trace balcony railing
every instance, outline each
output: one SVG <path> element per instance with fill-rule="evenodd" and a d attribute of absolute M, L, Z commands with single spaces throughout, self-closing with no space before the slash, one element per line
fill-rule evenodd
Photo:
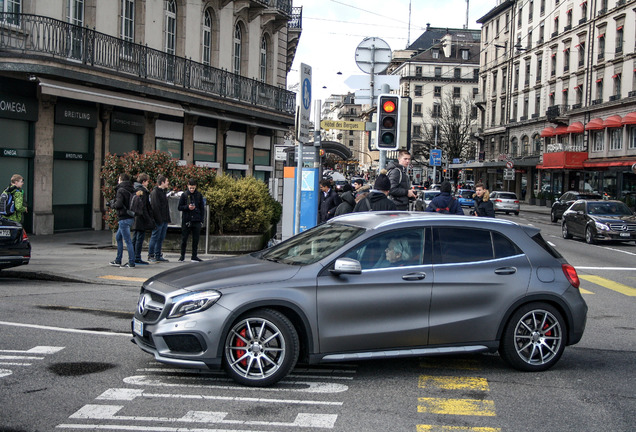
<path fill-rule="evenodd" d="M 288 22 L 288 23 L 287 27 L 291 29 L 301 29 L 302 27 L 302 7 L 293 7 L 292 10 L 291 14 L 291 18 Z"/>
<path fill-rule="evenodd" d="M 46 17 L 28 14 L 0 13 L 0 52 L 12 52 L 49 57 L 67 63 L 78 64 L 92 69 L 112 71 L 155 82 L 168 84 L 204 93 L 210 96 L 216 96 L 235 100 L 293 115 L 295 111 L 296 94 L 290 91 L 220 69 L 133 43 L 99 32 Z M 269 0 L 278 4 L 292 3 L 288 0 Z"/>

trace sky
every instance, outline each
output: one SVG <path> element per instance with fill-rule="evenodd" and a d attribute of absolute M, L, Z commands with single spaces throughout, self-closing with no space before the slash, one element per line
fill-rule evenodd
<path fill-rule="evenodd" d="M 366 37 L 377 37 L 386 41 L 392 50 L 402 50 L 412 43 L 425 31 L 427 23 L 434 27 L 465 28 L 467 0 L 293 0 L 293 7 L 302 6 L 302 31 L 292 69 L 288 75 L 288 89 L 298 92 L 296 87 L 300 79 L 300 64 L 304 63 L 312 67 L 312 102 L 318 99 L 324 101 L 332 94 L 344 94 L 357 89 L 351 89 L 343 82 L 350 77 L 357 75 L 366 75 L 357 65 L 355 59 L 356 48 Z M 469 0 L 468 29 L 481 29 L 476 21 L 497 5 L 497 0 Z M 411 3 L 410 28 L 409 33 L 409 3 Z"/>

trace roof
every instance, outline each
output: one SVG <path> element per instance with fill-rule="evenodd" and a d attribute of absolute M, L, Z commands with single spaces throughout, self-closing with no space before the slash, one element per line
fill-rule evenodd
<path fill-rule="evenodd" d="M 505 10 L 511 7 L 515 4 L 513 0 L 502 0 L 500 4 L 499 4 L 494 8 L 490 10 L 487 14 L 480 18 L 475 22 L 483 24 L 491 19 L 495 17 Z"/>
<path fill-rule="evenodd" d="M 438 42 L 448 34 L 452 35 L 454 40 L 461 42 L 462 41 L 474 43 L 475 42 L 479 42 L 481 37 L 481 30 L 473 29 L 460 29 L 444 27 L 442 28 L 431 27 L 427 25 L 426 31 L 406 49 L 408 50 L 423 51 L 428 49 Z"/>
<path fill-rule="evenodd" d="M 468 216 L 441 214 L 430 212 L 385 211 L 377 212 L 365 212 L 351 213 L 331 219 L 328 223 L 336 222 L 349 224 L 367 229 L 375 229 L 399 223 L 405 223 L 423 221 L 429 222 L 436 221 L 448 222 L 450 218 L 463 225 L 467 225 L 467 223 L 483 225 L 495 225 L 499 226 L 508 225 L 519 225 L 515 222 L 503 219 L 483 218 L 476 218 L 473 216 Z"/>

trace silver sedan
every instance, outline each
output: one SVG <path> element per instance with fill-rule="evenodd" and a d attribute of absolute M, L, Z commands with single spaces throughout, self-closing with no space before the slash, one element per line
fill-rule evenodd
<path fill-rule="evenodd" d="M 568 345 L 577 343 L 584 333 L 587 307 L 580 293 L 577 272 L 542 237 L 537 228 L 503 220 L 416 212 L 367 212 L 340 216 L 266 250 L 248 255 L 187 265 L 160 274 L 144 282 L 131 328 L 137 345 L 161 362 L 181 367 L 202 368 L 225 368 L 230 378 L 249 386 L 269 386 L 286 377 L 297 362 L 312 363 L 459 353 L 498 352 L 509 365 L 522 371 L 543 371 L 555 365 Z"/>

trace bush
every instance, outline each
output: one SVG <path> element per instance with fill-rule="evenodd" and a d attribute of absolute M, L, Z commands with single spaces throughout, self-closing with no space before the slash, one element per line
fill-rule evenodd
<path fill-rule="evenodd" d="M 102 181 L 102 193 L 106 202 L 114 199 L 116 194 L 115 189 L 118 183 L 119 174 L 124 172 L 129 174 L 133 183 L 138 175 L 144 172 L 148 174 L 150 178 L 148 189 L 152 190 L 156 184 L 156 179 L 158 175 L 162 174 L 168 178 L 171 189 L 177 191 L 186 189 L 188 179 L 194 178 L 201 189 L 208 187 L 214 183 L 215 173 L 208 168 L 191 165 L 181 166 L 168 153 L 156 151 L 141 154 L 134 151 L 121 156 L 106 154 L 100 174 Z M 114 231 L 118 228 L 117 214 L 114 209 L 108 209 L 104 216 L 110 229 Z"/>
<path fill-rule="evenodd" d="M 241 234 L 258 234 L 266 232 L 272 225 L 276 225 L 280 219 L 282 212 L 282 207 L 269 193 L 267 185 L 261 181 L 251 177 L 237 179 L 224 175 L 216 178 L 213 186 L 202 189 L 204 195 L 210 208 L 211 222 L 213 226 L 213 232 L 220 234 L 234 233 Z"/>

